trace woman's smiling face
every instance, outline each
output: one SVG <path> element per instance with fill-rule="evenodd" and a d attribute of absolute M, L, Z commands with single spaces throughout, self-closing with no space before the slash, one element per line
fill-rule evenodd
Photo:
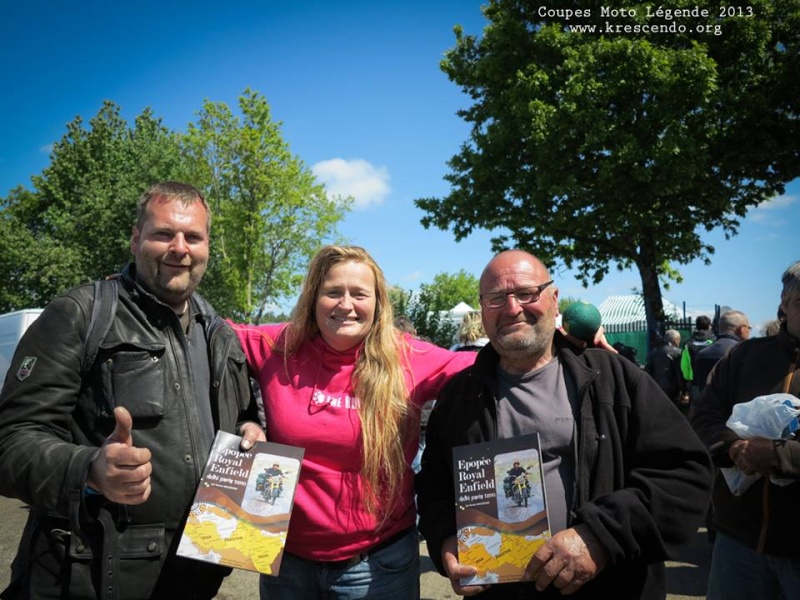
<path fill-rule="evenodd" d="M 337 351 L 347 350 L 361 343 L 369 332 L 374 322 L 376 306 L 375 279 L 373 272 L 366 264 L 350 261 L 330 267 L 318 291 L 316 302 L 316 321 L 324 341 Z"/>

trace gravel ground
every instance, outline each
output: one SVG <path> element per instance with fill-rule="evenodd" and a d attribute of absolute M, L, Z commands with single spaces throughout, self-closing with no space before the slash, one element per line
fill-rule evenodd
<path fill-rule="evenodd" d="M 704 529 L 700 529 L 691 543 L 684 548 L 678 561 L 667 563 L 668 600 L 697 600 L 704 599 L 711 548 Z M 27 510 L 23 504 L 16 500 L 0 497 L 0 589 L 4 589 L 8 583 L 10 575 L 10 567 L 27 514 Z M 458 598 L 450 586 L 448 581 L 436 572 L 428 556 L 426 543 L 422 542 L 420 546 L 421 558 L 421 600 L 441 600 Z M 258 574 L 235 569 L 233 574 L 227 578 L 216 598 L 222 600 L 258 600 Z"/>

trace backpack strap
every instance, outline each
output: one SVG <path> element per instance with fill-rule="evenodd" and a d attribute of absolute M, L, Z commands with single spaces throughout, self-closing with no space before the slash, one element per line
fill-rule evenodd
<path fill-rule="evenodd" d="M 84 349 L 84 355 L 81 369 L 84 374 L 90 370 L 98 353 L 99 347 L 111 326 L 117 309 L 119 281 L 115 279 L 98 280 L 93 283 L 94 298 Z"/>

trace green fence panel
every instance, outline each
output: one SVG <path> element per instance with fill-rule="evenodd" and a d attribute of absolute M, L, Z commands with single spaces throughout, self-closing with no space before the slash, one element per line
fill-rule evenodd
<path fill-rule="evenodd" d="M 647 356 L 647 336 L 643 330 L 638 332 L 610 332 L 606 333 L 606 337 L 610 344 L 620 342 L 636 349 L 636 362 L 640 365 L 645 365 Z"/>

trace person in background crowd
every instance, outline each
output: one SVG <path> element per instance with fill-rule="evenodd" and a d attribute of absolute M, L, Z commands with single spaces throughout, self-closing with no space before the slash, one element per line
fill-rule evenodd
<path fill-rule="evenodd" d="M 750 337 L 751 326 L 748 317 L 740 311 L 732 310 L 721 314 L 719 322 L 719 333 L 716 340 L 711 344 L 701 349 L 695 354 L 693 371 L 694 375 L 693 382 L 700 393 L 705 388 L 707 379 L 712 370 L 719 360 L 723 357 L 734 347 Z"/>
<path fill-rule="evenodd" d="M 247 362 L 262 391 L 268 436 L 271 441 L 305 448 L 290 527 L 279 575 L 260 577 L 261 598 L 265 600 L 297 600 L 325 598 L 420 598 L 419 553 L 411 462 L 418 447 L 420 406 L 437 396 L 448 378 L 475 361 L 474 353 L 453 353 L 396 329 L 383 272 L 368 253 L 360 247 L 325 246 L 313 258 L 289 324 L 252 326 L 233 325 L 247 354 Z"/>
<path fill-rule="evenodd" d="M 774 320 L 767 323 L 764 328 L 764 335 L 768 336 L 777 335 L 780 329 L 781 324 L 785 318 L 785 314 L 783 310 L 779 307 L 777 313 L 777 318 Z"/>
<path fill-rule="evenodd" d="M 582 301 L 578 301 L 567 305 L 564 310 L 566 314 L 559 314 L 556 319 L 558 330 L 570 343 L 582 348 L 592 347 L 604 349 L 613 353 L 620 353 L 616 346 L 609 343 L 605 335 L 605 330 L 601 321 L 602 317 L 595 305 Z M 566 318 L 568 312 L 571 327 L 567 327 Z"/>
<path fill-rule="evenodd" d="M 711 480 L 711 459 L 684 417 L 644 371 L 613 352 L 573 345 L 556 328 L 559 293 L 542 262 L 527 252 L 512 250 L 500 253 L 489 262 L 480 278 L 482 318 L 490 343 L 479 351 L 475 365 L 459 373 L 445 386 L 429 419 L 426 447 L 417 481 L 421 530 L 427 542 L 430 556 L 439 573 L 449 578 L 456 594 L 506 600 L 545 597 L 640 599 L 665 597 L 665 561 L 696 531 L 707 504 Z M 536 551 L 527 568 L 525 582 L 488 586 L 462 586 L 458 580 L 475 575 L 476 569 L 458 562 L 452 448 L 532 433 L 539 432 L 551 538 Z"/>
<path fill-rule="evenodd" d="M 413 336 L 417 335 L 416 327 L 414 323 L 411 318 L 406 315 L 397 315 L 394 320 L 394 326 L 401 331 L 408 333 Z"/>
<path fill-rule="evenodd" d="M 693 362 L 694 366 L 694 382 L 700 393 L 705 388 L 707 379 L 719 360 L 743 340 L 749 338 L 751 328 L 747 316 L 739 311 L 727 311 L 720 316 L 719 325 L 719 336 L 713 343 L 701 349 L 695 354 Z M 715 540 L 716 532 L 713 523 L 713 507 L 710 503 L 706 517 L 706 529 L 709 540 L 712 544 Z"/>
<path fill-rule="evenodd" d="M 140 198 L 130 243 L 134 260 L 119 276 L 117 311 L 90 369 L 81 368 L 94 297 L 92 283 L 80 286 L 54 299 L 25 333 L 18 347 L 0 397 L 0 494 L 28 502 L 31 511 L 12 569 L 11 583 L 1 598 L 130 599 L 213 598 L 229 569 L 177 556 L 175 550 L 217 429 L 243 434 L 242 450 L 266 437 L 257 420 L 242 350 L 231 329 L 195 291 L 207 267 L 211 216 L 205 199 L 190 185 L 167 182 L 152 186 Z"/>
<path fill-rule="evenodd" d="M 721 471 L 715 478 L 713 492 L 713 524 L 716 532 L 707 593 L 708 600 L 766 600 L 797 598 L 800 588 L 800 546 L 797 542 L 797 533 L 800 529 L 800 484 L 800 441 L 792 437 L 778 440 L 761 437 L 742 439 L 726 425 L 736 404 L 750 401 L 759 396 L 780 392 L 800 397 L 800 375 L 798 371 L 800 352 L 800 261 L 796 261 L 783 273 L 780 306 L 785 316 L 777 335 L 748 339 L 735 346 L 716 364 L 709 381 L 695 405 L 691 419 L 693 426 L 710 451 L 716 466 L 722 468 L 736 467 L 746 475 L 759 474 L 759 478 L 740 495 L 732 494 Z M 794 480 L 788 485 L 778 485 L 773 478 Z"/>
<path fill-rule="evenodd" d="M 456 351 L 471 351 L 476 352 L 488 343 L 481 319 L 480 312 L 475 311 L 466 313 L 462 318 L 462 321 L 456 334 L 458 342 L 450 349 Z"/>
<path fill-rule="evenodd" d="M 687 342 L 682 351 L 681 362 L 681 370 L 683 381 L 683 389 L 681 403 L 689 408 L 691 403 L 699 394 L 697 383 L 694 377 L 694 359 L 698 351 L 714 342 L 715 337 L 711 328 L 711 319 L 704 315 L 696 317 L 695 325 L 695 329 L 691 337 Z"/>
<path fill-rule="evenodd" d="M 770 321 L 765 325 L 764 330 L 764 336 L 772 336 L 777 335 L 780 330 L 781 322 L 779 319 L 775 319 Z"/>
<path fill-rule="evenodd" d="M 681 387 L 682 381 L 680 367 L 681 353 L 680 344 L 682 339 L 678 330 L 670 329 L 665 332 L 663 344 L 653 350 L 646 365 L 646 370 L 670 399 L 680 407 Z"/>

